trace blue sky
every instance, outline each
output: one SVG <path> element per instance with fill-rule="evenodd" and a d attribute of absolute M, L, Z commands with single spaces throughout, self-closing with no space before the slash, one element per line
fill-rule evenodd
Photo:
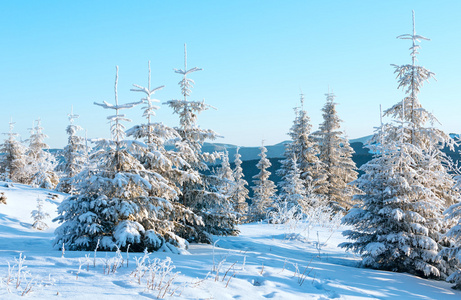
<path fill-rule="evenodd" d="M 388 108 L 404 96 L 398 88 L 391 64 L 405 64 L 410 62 L 409 50 L 410 42 L 396 39 L 398 35 L 412 32 L 411 9 L 416 11 L 416 32 L 432 39 L 428 42 L 423 40 L 418 62 L 435 73 L 437 80 L 425 85 L 420 96 L 423 106 L 436 115 L 446 132 L 461 132 L 458 114 L 461 105 L 459 88 L 461 77 L 460 42 L 461 22 L 459 15 L 461 1 L 164 1 L 10 1 L 0 0 L 0 104 L 0 132 L 7 132 L 10 115 L 16 123 L 16 131 L 25 139 L 34 119 L 40 116 L 50 147 L 63 147 L 68 140 L 65 131 L 71 106 L 80 117 L 76 123 L 87 129 L 89 137 L 109 137 L 109 131 L 106 116 L 112 113 L 95 106 L 93 102 L 114 101 L 115 65 L 119 66 L 119 99 L 120 103 L 138 101 L 141 94 L 128 91 L 133 83 L 147 86 L 147 60 L 152 62 L 152 86 L 165 85 L 164 89 L 156 94 L 156 98 L 165 101 L 181 97 L 178 83 L 181 78 L 172 68 L 183 68 L 183 44 L 187 42 L 189 66 L 204 68 L 190 77 L 196 82 L 190 99 L 203 100 L 218 109 L 203 112 L 199 118 L 200 127 L 213 129 L 225 137 L 218 142 L 249 146 L 259 146 L 263 138 L 269 145 L 284 141 L 293 119 L 293 107 L 298 106 L 300 90 L 305 93 L 305 105 L 315 130 L 322 121 L 321 112 L 328 86 L 337 96 L 339 116 L 344 120 L 343 127 L 350 139 L 370 134 L 379 122 L 379 105 Z M 179 124 L 177 118 L 168 107 L 162 106 L 157 115 L 157 120 L 172 126 Z M 140 107 L 127 111 L 134 124 L 142 122 Z"/>

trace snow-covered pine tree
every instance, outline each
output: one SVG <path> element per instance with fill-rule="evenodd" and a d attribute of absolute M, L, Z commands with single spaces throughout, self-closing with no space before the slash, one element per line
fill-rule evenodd
<path fill-rule="evenodd" d="M 124 140 L 124 127 L 120 121 L 131 121 L 119 112 L 123 109 L 128 109 L 143 102 L 119 104 L 117 93 L 118 71 L 117 67 L 115 86 L 115 105 L 106 102 L 95 104 L 107 109 L 115 110 L 115 114 L 107 118 L 112 121 L 111 132 L 114 139 L 108 140 L 101 139 L 97 144 L 96 150 L 90 157 L 99 164 L 88 180 L 83 181 L 77 194 L 63 201 L 58 209 L 58 217 L 54 219 L 62 223 L 55 231 L 56 236 L 55 245 L 59 247 L 64 244 L 66 249 L 79 250 L 87 250 L 94 249 L 99 242 L 100 249 L 111 250 L 115 248 L 126 249 L 130 244 L 130 249 L 134 251 L 153 250 L 177 251 L 176 247 L 183 248 L 187 247 L 187 242 L 175 234 L 174 224 L 171 220 L 174 213 L 171 202 L 177 196 L 177 192 L 164 177 L 157 173 L 146 169 L 128 150 L 132 144 L 141 143 Z"/>
<path fill-rule="evenodd" d="M 291 172 L 292 168 L 293 156 L 297 157 L 299 174 L 307 192 L 320 193 L 326 184 L 326 175 L 321 162 L 318 157 L 319 151 L 318 146 L 311 135 L 311 128 L 310 119 L 304 107 L 304 95 L 301 94 L 300 103 L 301 101 L 301 106 L 295 108 L 295 119 L 291 128 L 288 134 L 291 139 L 291 143 L 286 143 L 284 155 L 285 159 L 281 161 L 281 168 L 276 172 L 282 179 L 279 184 L 281 191 L 283 191 L 284 184 L 287 182 L 285 178 Z"/>
<path fill-rule="evenodd" d="M 27 183 L 37 187 L 48 189 L 54 189 L 57 185 L 59 181 L 59 178 L 54 170 L 56 162 L 55 157 L 49 152 L 44 150 L 50 147 L 44 142 L 47 137 L 43 132 L 43 127 L 41 127 L 41 119 L 36 119 L 35 124 L 31 129 L 31 135 L 29 139 L 29 146 L 27 152 L 27 159 L 26 172 L 30 175 Z"/>
<path fill-rule="evenodd" d="M 5 180 L 16 182 L 26 183 L 28 179 L 27 174 L 25 174 L 25 170 L 26 160 L 25 152 L 26 150 L 22 143 L 16 140 L 16 136 L 19 134 L 13 132 L 14 125 L 15 123 L 10 120 L 9 127 L 9 132 L 5 133 L 8 137 L 1 146 L 0 151 L 2 153 L 4 153 L 0 162 L 0 171 L 2 175 L 2 179 Z"/>
<path fill-rule="evenodd" d="M 209 129 L 208 130 L 200 128 L 197 124 L 197 120 L 198 114 L 213 107 L 202 101 L 192 101 L 188 99 L 191 93 L 191 88 L 194 81 L 186 76 L 202 69 L 195 67 L 187 70 L 187 53 L 185 44 L 185 65 L 184 70 L 180 69 L 175 69 L 176 73 L 183 75 L 183 79 L 179 83 L 183 97 L 181 100 L 170 100 L 165 103 L 173 109 L 174 113 L 179 115 L 179 127 L 175 128 L 181 138 L 175 145 L 182 158 L 188 164 L 182 169 L 195 171 L 200 177 L 200 181 L 195 180 L 180 182 L 181 192 L 179 203 L 189 208 L 203 219 L 205 225 L 202 229 L 199 241 L 206 242 L 211 242 L 211 237 L 207 234 L 228 235 L 237 234 L 236 223 L 236 217 L 231 205 L 225 196 L 215 190 L 215 187 L 220 185 L 215 176 L 208 176 L 203 173 L 209 169 L 207 163 L 213 163 L 221 155 L 216 152 L 212 153 L 202 152 L 202 146 L 206 139 L 213 140 L 218 137 L 217 133 Z"/>
<path fill-rule="evenodd" d="M 167 227 L 173 228 L 175 233 L 181 237 L 191 241 L 201 240 L 198 228 L 204 225 L 202 219 L 193 212 L 178 201 L 181 189 L 175 184 L 187 181 L 196 182 L 200 180 L 199 174 L 191 168 L 185 160 L 181 158 L 180 154 L 173 150 L 165 150 L 165 144 L 174 142 L 181 139 L 176 130 L 159 122 L 152 122 L 156 111 L 160 107 L 154 104 L 161 101 L 152 98 L 155 92 L 160 90 L 165 86 L 161 86 L 151 89 L 151 73 L 150 62 L 148 62 L 148 86 L 133 85 L 135 88 L 130 91 L 141 92 L 145 94 L 143 111 L 143 115 L 147 120 L 147 124 L 136 125 L 127 131 L 127 135 L 135 137 L 137 139 L 144 139 L 145 145 L 136 143 L 132 143 L 130 148 L 134 148 L 133 154 L 141 163 L 146 169 L 157 174 L 165 179 L 169 187 L 176 191 L 176 195 L 173 199 L 169 199 L 172 206 L 172 211 L 169 215 L 169 222 L 172 222 Z"/>
<path fill-rule="evenodd" d="M 227 150 L 224 150 L 221 160 L 221 166 L 215 171 L 216 175 L 219 180 L 219 185 L 217 188 L 219 192 L 220 193 L 226 196 L 231 198 L 230 195 L 235 185 L 235 179 L 233 175 L 233 172 L 230 165 L 229 159 L 229 155 Z M 228 200 L 232 202 L 234 201 L 230 200 Z"/>
<path fill-rule="evenodd" d="M 451 227 L 446 236 L 452 240 L 452 246 L 444 249 L 439 253 L 439 257 L 443 258 L 456 265 L 455 269 L 446 280 L 455 284 L 453 287 L 455 289 L 461 290 L 461 201 L 460 201 L 448 207 L 450 208 L 446 210 L 446 219 L 457 222 L 457 224 Z M 461 183 L 461 182 L 458 182 L 458 188 Z M 459 176 L 457 180 L 461 179 Z"/>
<path fill-rule="evenodd" d="M 45 230 L 49 227 L 44 220 L 50 218 L 50 215 L 43 210 L 43 200 L 41 200 L 38 196 L 37 201 L 37 205 L 36 210 L 31 211 L 31 217 L 32 217 L 34 221 L 32 225 L 32 227 L 38 230 Z"/>
<path fill-rule="evenodd" d="M 241 164 L 242 166 L 241 156 L 239 153 L 239 148 L 237 148 L 234 161 L 235 167 L 233 171 L 233 175 L 235 183 L 231 191 L 230 196 L 234 204 L 234 208 L 238 216 L 240 223 L 247 218 L 248 204 L 245 199 L 249 199 L 249 190 L 245 187 L 249 184 L 244 178 L 243 170 Z"/>
<path fill-rule="evenodd" d="M 317 189 L 317 193 L 325 197 L 326 203 L 336 211 L 345 211 L 351 208 L 353 204 L 352 197 L 359 192 L 356 188 L 349 184 L 357 178 L 356 166 L 351 157 L 354 152 L 340 129 L 340 120 L 337 114 L 336 109 L 335 95 L 329 92 L 326 96 L 326 102 L 322 110 L 324 120 L 317 132 L 313 133 L 319 145 L 319 158 L 326 172 L 326 179 L 325 183 Z"/>
<path fill-rule="evenodd" d="M 67 146 L 65 146 L 61 154 L 64 159 L 63 163 L 58 166 L 58 169 L 63 172 L 64 176 L 61 179 L 56 189 L 59 191 L 71 194 L 75 193 L 75 183 L 74 177 L 83 170 L 87 162 L 88 151 L 85 138 L 79 136 L 75 133 L 83 129 L 79 126 L 74 124 L 74 120 L 80 116 L 73 113 L 73 106 L 71 112 L 68 116 L 70 124 L 67 127 L 66 131 L 69 136 Z"/>
<path fill-rule="evenodd" d="M 303 212 L 307 212 L 312 205 L 308 201 L 307 193 L 306 189 L 304 185 L 304 181 L 300 177 L 300 173 L 298 167 L 297 158 L 294 154 L 292 158 L 291 168 L 284 178 L 285 182 L 280 193 L 279 197 L 279 201 L 286 204 L 286 208 L 290 209 L 295 206 L 300 208 Z"/>
<path fill-rule="evenodd" d="M 399 123 L 382 125 L 373 140 L 376 154 L 374 159 L 361 167 L 365 173 L 355 182 L 364 194 L 356 196 L 362 203 L 359 207 L 353 208 L 343 220 L 344 224 L 353 225 L 354 229 L 342 234 L 355 241 L 341 244 L 340 246 L 361 254 L 363 258 L 363 265 L 374 268 L 411 273 L 426 277 L 445 277 L 452 271 L 449 264 L 436 255 L 448 242 L 441 236 L 446 225 L 443 220 L 442 212 L 445 204 L 453 201 L 453 180 L 443 165 L 444 156 L 439 149 L 444 145 L 451 143 L 449 137 L 439 130 L 432 127 L 424 127 L 426 122 L 436 120 L 418 102 L 417 95 L 423 82 L 432 76 L 431 72 L 415 64 L 418 46 L 417 41 L 424 38 L 415 34 L 413 14 L 413 34 L 400 36 L 400 38 L 412 40 L 412 65 L 396 66 L 400 87 L 404 88 L 407 96 L 385 113 L 399 119 Z"/>
<path fill-rule="evenodd" d="M 257 155 L 261 157 L 256 167 L 261 171 L 256 175 L 252 177 L 254 178 L 253 183 L 255 184 L 252 188 L 254 192 L 254 195 L 252 199 L 251 210 L 253 221 L 258 221 L 262 220 L 266 218 L 268 212 L 272 206 L 275 200 L 277 190 L 274 182 L 269 179 L 270 174 L 272 173 L 267 170 L 271 165 L 271 164 L 266 154 L 267 150 L 263 144 L 260 148 L 261 150 L 260 154 Z"/>

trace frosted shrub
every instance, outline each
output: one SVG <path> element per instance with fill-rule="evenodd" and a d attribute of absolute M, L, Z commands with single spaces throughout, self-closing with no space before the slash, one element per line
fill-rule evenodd
<path fill-rule="evenodd" d="M 344 214 L 340 213 L 335 213 L 330 206 L 323 205 L 319 205 L 311 208 L 306 213 L 306 221 L 311 227 L 316 226 L 327 228 L 331 231 L 338 229 L 341 224 L 341 220 Z"/>
<path fill-rule="evenodd" d="M 113 275 L 117 270 L 118 268 L 122 267 L 124 260 L 122 256 L 121 251 L 118 247 L 116 247 L 117 249 L 116 253 L 114 257 L 102 259 L 103 263 L 104 273 L 105 274 L 107 275 L 112 273 Z"/>
<path fill-rule="evenodd" d="M 37 198 L 37 209 L 31 212 L 31 216 L 34 220 L 34 224 L 33 222 L 32 227 L 38 230 L 45 230 L 49 227 L 48 226 L 44 221 L 45 219 L 50 218 L 49 214 L 43 211 L 43 202 L 44 201 L 39 198 Z"/>
<path fill-rule="evenodd" d="M 145 286 L 145 290 L 151 292 L 158 291 L 157 298 L 163 298 L 167 295 L 173 295 L 179 288 L 175 286 L 174 281 L 181 272 L 172 272 L 175 268 L 170 257 L 167 257 L 163 260 L 156 258 L 152 260 L 149 259 L 150 252 L 149 254 L 146 249 L 143 256 L 135 258 L 136 268 L 129 276 L 134 277 L 136 282 L 140 285 Z"/>
<path fill-rule="evenodd" d="M 6 290 L 7 293 L 14 293 L 19 295 L 24 296 L 30 293 L 38 286 L 42 286 L 45 284 L 41 281 L 38 281 L 38 276 L 34 276 L 27 270 L 27 266 L 24 265 L 26 258 L 21 252 L 19 258 L 14 258 L 15 262 L 12 266 L 8 261 L 8 272 L 5 276 L 0 277 L 0 299 L 2 294 L 2 290 Z"/>
<path fill-rule="evenodd" d="M 301 212 L 299 205 L 294 205 L 290 207 L 286 201 L 281 201 L 283 202 L 278 202 L 274 204 L 274 210 L 268 213 L 268 218 L 271 223 L 276 224 L 283 224 L 287 232 L 294 232 L 299 223 L 303 218 L 303 214 L 299 212 Z"/>
<path fill-rule="evenodd" d="M 5 204 L 5 205 L 7 204 L 6 199 L 7 201 L 7 198 L 2 191 L 0 194 L 0 204 Z"/>

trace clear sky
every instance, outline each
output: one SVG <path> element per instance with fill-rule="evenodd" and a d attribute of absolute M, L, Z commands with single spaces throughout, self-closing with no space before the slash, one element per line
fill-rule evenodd
<path fill-rule="evenodd" d="M 71 105 L 80 117 L 76 123 L 87 129 L 89 137 L 109 137 L 109 131 L 106 116 L 112 113 L 94 105 L 93 102 L 114 101 L 115 65 L 119 66 L 119 101 L 123 103 L 140 100 L 141 94 L 128 91 L 133 83 L 147 86 L 147 61 L 152 61 L 152 86 L 166 85 L 155 97 L 163 101 L 181 98 L 178 83 L 182 77 L 173 72 L 173 68 L 183 68 L 183 44 L 187 42 L 189 66 L 204 68 L 190 76 L 196 83 L 190 99 L 203 100 L 218 109 L 203 112 L 199 118 L 200 127 L 213 129 L 225 137 L 218 142 L 249 146 L 259 146 L 263 138 L 269 146 L 287 139 L 286 135 L 294 119 L 293 108 L 298 105 L 300 90 L 305 94 L 305 105 L 315 130 L 322 121 L 321 110 L 329 87 L 337 96 L 339 116 L 344 120 L 343 128 L 351 139 L 371 134 L 379 122 L 379 105 L 388 108 L 403 97 L 403 92 L 399 90 L 391 64 L 410 64 L 409 41 L 395 39 L 400 34 L 410 33 L 412 29 L 411 10 L 415 9 L 417 33 L 432 39 L 421 43 L 419 63 L 435 73 L 437 80 L 425 85 L 420 95 L 423 106 L 434 113 L 442 124 L 438 126 L 447 132 L 461 132 L 461 122 L 458 117 L 461 106 L 459 86 L 461 81 L 460 66 L 461 1 L 402 1 L 398 0 L 374 1 L 249 1 L 47 1 L 0 0 L 0 132 L 7 132 L 10 115 L 16 123 L 16 130 L 25 140 L 34 119 L 40 116 L 50 147 L 63 147 L 67 142 L 66 128 Z M 178 118 L 164 104 L 157 114 L 157 120 L 171 126 L 178 125 Z M 139 106 L 127 112 L 134 124 L 143 122 Z"/>

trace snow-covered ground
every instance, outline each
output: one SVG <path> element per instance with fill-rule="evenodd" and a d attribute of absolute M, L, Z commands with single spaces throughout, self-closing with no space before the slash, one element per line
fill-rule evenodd
<path fill-rule="evenodd" d="M 155 299 L 159 296 L 168 299 L 324 299 L 336 298 L 343 299 L 461 299 L 461 292 L 452 290 L 450 284 L 440 281 L 422 279 L 411 275 L 357 268 L 359 258 L 336 247 L 344 239 L 341 235 L 342 228 L 332 231 L 323 227 L 310 228 L 308 236 L 302 225 L 298 227 L 298 235 L 281 226 L 262 224 L 249 224 L 240 226 L 241 234 L 236 237 L 215 237 L 215 246 L 191 244 L 189 254 L 153 253 L 141 264 L 142 253 L 129 253 L 128 262 L 126 253 L 120 253 L 124 263 L 114 271 L 113 266 L 123 262 L 114 252 L 95 252 L 82 252 L 66 251 L 63 257 L 61 251 L 52 249 L 53 232 L 57 225 L 48 220 L 49 229 L 43 232 L 32 229 L 31 211 L 36 208 L 37 196 L 44 200 L 44 209 L 54 218 L 56 214 L 56 206 L 66 195 L 52 192 L 59 196 L 55 199 L 49 199 L 49 191 L 16 184 L 11 188 L 0 182 L 0 192 L 6 192 L 7 205 L 0 204 L 0 299 L 21 299 L 21 294 L 34 299 L 45 299 L 62 298 L 87 300 L 90 295 L 94 299 Z M 166 270 L 162 282 L 162 269 L 158 269 L 161 263 L 168 267 L 168 256 L 176 268 L 170 271 Z M 26 258 L 23 264 L 26 268 L 19 272 L 16 262 L 21 255 Z M 10 274 L 8 287 L 8 263 L 13 270 Z M 155 275 L 154 284 L 148 288 L 149 281 Z M 136 272 L 136 258 L 139 266 Z"/>

